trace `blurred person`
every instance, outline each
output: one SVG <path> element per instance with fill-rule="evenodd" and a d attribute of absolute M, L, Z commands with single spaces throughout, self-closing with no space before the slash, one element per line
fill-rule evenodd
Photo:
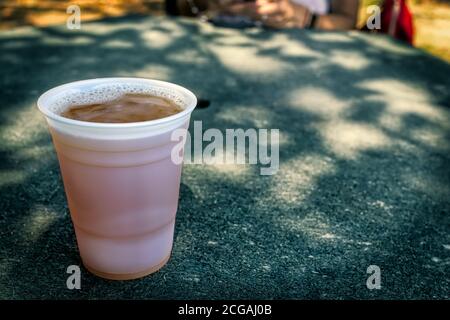
<path fill-rule="evenodd" d="M 383 0 L 380 4 L 381 9 L 380 18 L 380 24 L 378 28 L 369 27 L 369 20 L 372 16 L 367 19 L 367 23 L 361 27 L 361 31 L 384 33 L 409 44 L 413 45 L 414 36 L 415 32 L 413 22 L 413 15 L 408 6 L 405 0 Z M 375 20 L 371 20 L 372 24 Z"/>
<path fill-rule="evenodd" d="M 413 17 L 411 12 L 409 9 L 405 0 L 384 0 L 382 4 L 381 13 L 381 29 L 377 31 L 382 33 L 386 33 L 395 38 L 406 42 L 413 46 L 414 31 L 413 24 Z"/>
<path fill-rule="evenodd" d="M 239 0 L 219 0 L 215 1 L 197 0 L 166 0 L 166 9 L 167 13 L 173 15 L 196 16 L 209 11 L 215 12 L 211 15 L 218 15 L 224 17 L 243 17 L 267 27 L 278 28 L 313 28 L 331 30 L 346 30 L 355 28 L 357 19 L 359 0 L 254 0 L 247 1 Z"/>

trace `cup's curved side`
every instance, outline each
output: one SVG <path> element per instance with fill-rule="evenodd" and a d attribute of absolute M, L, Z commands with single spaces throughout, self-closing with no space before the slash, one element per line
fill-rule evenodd
<path fill-rule="evenodd" d="M 179 128 L 188 129 L 191 110 L 184 115 L 165 122 L 148 122 L 141 126 L 102 126 L 94 126 L 62 121 L 53 117 L 47 117 L 50 130 L 59 161 L 65 190 L 82 260 L 86 267 L 98 275 L 113 279 L 131 279 L 157 269 L 165 263 L 170 255 L 172 247 L 175 219 L 177 209 L 182 165 L 172 162 L 171 154 L 176 142 L 171 140 L 171 133 Z"/>

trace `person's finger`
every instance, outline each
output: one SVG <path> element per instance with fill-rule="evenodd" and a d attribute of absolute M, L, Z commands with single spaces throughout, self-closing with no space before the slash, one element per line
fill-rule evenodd
<path fill-rule="evenodd" d="M 252 17 L 254 17 L 258 16 L 256 3 L 248 2 L 246 3 L 238 3 L 228 6 L 226 11 L 229 13 L 239 15 L 244 15 Z"/>
<path fill-rule="evenodd" d="M 268 15 L 266 16 L 268 20 L 273 21 L 284 21 L 286 20 L 286 16 L 283 14 L 271 14 L 273 15 Z"/>
<path fill-rule="evenodd" d="M 264 25 L 269 27 L 276 28 L 282 28 L 289 27 L 291 22 L 290 21 L 285 15 L 286 14 L 274 14 L 270 15 L 266 15 L 262 21 Z"/>
<path fill-rule="evenodd" d="M 266 4 L 258 6 L 257 7 L 257 13 L 261 15 L 269 15 L 273 14 L 282 13 L 282 11 L 280 5 L 277 3 L 266 3 Z"/>
<path fill-rule="evenodd" d="M 270 0 L 256 0 L 255 3 L 257 6 L 261 6 L 272 3 L 276 3 L 278 1 Z"/>

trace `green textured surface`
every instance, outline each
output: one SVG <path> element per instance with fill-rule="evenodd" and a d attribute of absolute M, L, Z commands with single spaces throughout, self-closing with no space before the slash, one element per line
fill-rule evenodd
<path fill-rule="evenodd" d="M 81 30 L 68 30 L 62 27 L 40 29 L 28 28 L 3 31 L 0 36 L 0 140 L 0 299 L 29 298 L 296 298 L 303 299 L 358 298 L 408 299 L 415 298 L 450 298 L 450 228 L 450 65 L 423 53 L 385 38 L 354 33 L 323 33 L 304 31 L 244 31 L 217 29 L 191 21 L 132 17 L 83 24 Z M 55 154 L 43 119 L 34 106 L 40 92 L 62 83 L 101 76 L 140 76 L 171 81 L 190 88 L 200 97 L 211 100 L 210 108 L 195 111 L 192 120 L 203 120 L 203 128 L 280 128 L 280 171 L 272 176 L 259 176 L 259 166 L 222 166 L 186 165 L 183 174 L 172 259 L 160 272 L 137 281 L 113 282 L 97 278 L 82 270 L 82 290 L 69 291 L 65 286 L 67 265 L 80 263 Z M 369 291 L 365 286 L 367 266 L 380 265 L 382 273 L 382 289 Z"/>

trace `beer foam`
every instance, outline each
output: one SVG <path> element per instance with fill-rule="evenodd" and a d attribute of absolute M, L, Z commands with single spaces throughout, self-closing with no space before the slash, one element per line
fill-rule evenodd
<path fill-rule="evenodd" d="M 183 109 L 187 107 L 185 100 L 179 92 L 166 87 L 159 87 L 143 83 L 125 83 L 106 83 L 100 84 L 84 89 L 68 89 L 61 92 L 53 97 L 48 105 L 48 110 L 59 115 L 70 107 L 75 106 L 103 103 L 116 99 L 125 94 L 147 94 L 165 98 L 171 100 Z"/>

